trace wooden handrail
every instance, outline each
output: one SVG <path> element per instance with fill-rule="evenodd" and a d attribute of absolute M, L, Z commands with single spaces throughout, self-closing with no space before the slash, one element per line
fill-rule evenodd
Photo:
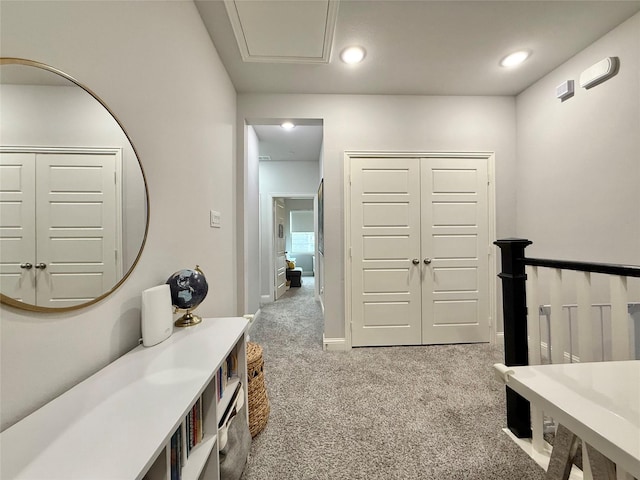
<path fill-rule="evenodd" d="M 630 265 L 620 265 L 605 263 L 600 263 L 560 260 L 529 258 L 526 257 L 522 259 L 525 265 L 570 270 L 605 274 L 632 277 L 640 277 L 640 266 Z"/>

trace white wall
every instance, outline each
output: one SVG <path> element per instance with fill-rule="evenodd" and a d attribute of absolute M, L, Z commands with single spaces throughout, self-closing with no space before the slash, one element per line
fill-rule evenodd
<path fill-rule="evenodd" d="M 640 14 L 637 14 L 533 85 L 517 97 L 518 188 L 517 197 L 517 234 L 535 242 L 527 250 L 527 256 L 640 265 Z M 583 70 L 608 56 L 619 56 L 620 72 L 609 80 L 588 90 L 579 87 L 579 76 Z M 576 90 L 575 96 L 563 102 L 555 98 L 555 87 L 567 79 L 575 80 Z M 595 302 L 608 301 L 608 281 L 599 278 L 602 288 L 595 288 Z M 640 301 L 640 289 L 636 289 L 635 300 Z"/>
<path fill-rule="evenodd" d="M 259 140 L 252 126 L 246 126 L 247 138 L 247 171 L 245 192 L 247 203 L 244 213 L 244 222 L 238 222 L 244 224 L 247 231 L 245 242 L 245 254 L 246 262 L 242 271 L 245 277 L 246 293 L 245 298 L 246 306 L 242 312 L 256 314 L 260 307 L 260 264 L 261 258 L 260 251 L 261 237 L 260 224 L 259 167 Z M 238 238 L 244 238 L 241 233 Z"/>
<path fill-rule="evenodd" d="M 301 197 L 308 196 L 312 197 L 316 194 L 319 182 L 318 169 L 318 162 L 278 161 L 262 161 L 259 166 L 261 229 L 261 294 L 264 299 L 273 297 L 273 243 L 272 232 L 273 217 L 272 198 L 277 197 Z"/>
<path fill-rule="evenodd" d="M 248 118 L 323 118 L 323 166 L 325 205 L 324 308 L 325 314 L 325 338 L 344 338 L 343 173 L 344 150 L 477 151 L 494 151 L 496 156 L 497 237 L 506 237 L 515 235 L 515 99 L 511 97 L 457 97 L 340 95 L 301 95 L 239 94 L 238 99 L 238 121 Z"/>
<path fill-rule="evenodd" d="M 150 188 L 150 225 L 146 248 L 132 276 L 112 295 L 95 306 L 64 314 L 37 314 L 0 307 L 2 428 L 6 427 L 135 346 L 140 335 L 140 291 L 163 282 L 176 270 L 200 264 L 210 284 L 208 297 L 196 311 L 205 316 L 236 315 L 235 166 L 235 91 L 192 2 L 95 1 L 91 2 L 1 2 L 0 47 L 2 56 L 24 57 L 57 67 L 86 85 L 102 98 L 118 117 L 137 148 Z M 222 229 L 209 228 L 209 209 L 221 211 Z"/>

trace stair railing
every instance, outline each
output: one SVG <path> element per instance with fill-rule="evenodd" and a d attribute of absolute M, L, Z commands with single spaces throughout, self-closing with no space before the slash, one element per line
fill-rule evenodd
<path fill-rule="evenodd" d="M 493 242 L 501 249 L 502 271 L 498 276 L 502 279 L 504 331 L 504 353 L 506 366 L 522 366 L 541 363 L 540 348 L 541 343 L 539 318 L 540 308 L 538 286 L 538 268 L 551 268 L 549 313 L 550 363 L 565 363 L 565 322 L 553 320 L 563 318 L 562 282 L 563 272 L 569 270 L 578 272 L 576 287 L 577 301 L 575 308 L 578 324 L 578 356 L 581 362 L 599 360 L 593 347 L 595 335 L 592 326 L 591 273 L 610 275 L 610 317 L 611 321 L 610 342 L 611 360 L 626 360 L 636 358 L 639 347 L 630 334 L 630 318 L 638 317 L 637 304 L 629 304 L 627 278 L 640 276 L 640 266 L 616 265 L 610 264 L 531 258 L 525 257 L 525 248 L 533 243 L 528 239 L 510 238 Z M 542 425 L 541 411 L 533 410 L 535 432 L 532 436 L 532 412 L 529 402 L 506 386 L 507 426 L 517 438 L 532 438 L 533 447 L 537 450 L 542 450 Z M 532 312 L 531 321 L 527 320 L 527 311 Z"/>

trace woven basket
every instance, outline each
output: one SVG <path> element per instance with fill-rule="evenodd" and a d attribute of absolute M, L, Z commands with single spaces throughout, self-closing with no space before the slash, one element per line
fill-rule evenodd
<path fill-rule="evenodd" d="M 252 438 L 262 431 L 266 425 L 270 411 L 270 406 L 267 394 L 264 378 L 264 370 L 263 351 L 261 346 L 256 343 L 248 342 L 246 347 L 247 353 L 248 397 L 249 419 L 249 427 Z"/>

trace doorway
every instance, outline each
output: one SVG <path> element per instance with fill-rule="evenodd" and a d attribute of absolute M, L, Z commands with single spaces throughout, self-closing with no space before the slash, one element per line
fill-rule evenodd
<path fill-rule="evenodd" d="M 311 196 L 294 196 L 290 197 L 273 197 L 273 207 L 274 223 L 273 228 L 274 262 L 274 300 L 280 298 L 284 292 L 292 288 L 297 288 L 306 282 L 312 283 L 315 275 L 315 254 L 317 247 L 316 222 L 317 216 L 315 198 Z"/>
<path fill-rule="evenodd" d="M 280 243 L 284 243 L 288 255 L 296 259 L 297 263 L 303 270 L 303 279 L 314 272 L 313 259 L 317 252 L 317 212 L 316 197 L 322 169 L 322 121 L 309 119 L 301 120 L 289 119 L 295 126 L 287 131 L 281 126 L 284 119 L 253 120 L 247 127 L 248 146 L 247 175 L 250 180 L 247 193 L 248 198 L 255 194 L 255 204 L 260 206 L 257 212 L 251 209 L 245 210 L 249 224 L 254 221 L 258 228 L 258 241 L 255 247 L 251 245 L 255 238 L 248 239 L 248 252 L 255 248 L 259 252 L 258 265 L 259 274 L 249 278 L 249 282 L 257 278 L 254 295 L 250 284 L 246 291 L 248 296 L 255 296 L 261 306 L 272 302 L 282 294 L 282 249 Z M 312 212 L 313 227 L 310 233 L 314 240 L 311 253 L 305 250 L 300 256 L 291 249 L 291 211 L 301 210 L 290 205 L 303 201 L 308 202 L 304 209 Z M 284 216 L 278 220 L 274 205 L 275 199 L 280 199 L 285 203 Z M 247 232 L 253 227 L 248 226 Z"/>

